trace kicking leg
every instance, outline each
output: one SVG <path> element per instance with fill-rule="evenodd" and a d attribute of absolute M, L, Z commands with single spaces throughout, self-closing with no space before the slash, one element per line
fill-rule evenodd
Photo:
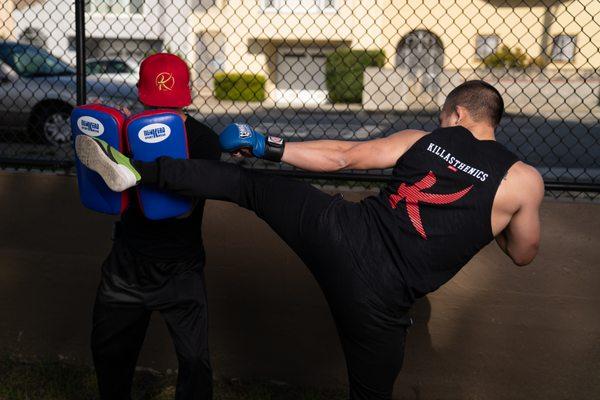
<path fill-rule="evenodd" d="M 144 163 L 138 162 L 131 163 L 129 159 L 101 141 L 81 135 L 76 140 L 77 155 L 84 164 L 100 174 L 110 187 L 118 191 L 123 190 L 136 184 L 147 184 L 182 195 L 229 201 L 251 210 L 268 223 L 296 252 L 301 253 L 304 246 L 321 241 L 330 236 L 331 221 L 323 223 L 330 206 L 339 198 L 327 194 L 303 182 L 245 169 L 233 164 L 207 160 L 178 160 L 167 158 L 161 158 L 155 162 Z"/>
<path fill-rule="evenodd" d="M 229 201 L 251 210 L 264 220 L 296 251 L 301 244 L 305 245 L 322 237 L 326 224 L 323 223 L 324 213 L 336 198 L 319 190 L 304 182 L 242 168 L 236 165 L 217 161 L 199 160 L 176 160 L 162 157 L 155 163 L 145 163 L 140 166 L 142 181 L 154 184 L 159 188 L 184 195 Z"/>

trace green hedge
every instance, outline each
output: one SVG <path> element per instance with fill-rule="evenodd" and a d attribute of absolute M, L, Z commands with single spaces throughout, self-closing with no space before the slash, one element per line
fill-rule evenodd
<path fill-rule="evenodd" d="M 366 67 L 373 66 L 381 67 L 385 64 L 386 58 L 383 50 L 358 50 L 342 49 L 329 54 L 327 58 L 326 69 L 326 81 L 329 94 L 329 100 L 334 103 L 360 103 L 362 100 L 363 84 L 363 75 Z"/>
<path fill-rule="evenodd" d="M 266 94 L 265 87 L 266 79 L 263 75 L 248 73 L 216 73 L 214 77 L 214 94 L 216 98 L 221 100 L 248 101 L 262 101 L 266 99 Z"/>
<path fill-rule="evenodd" d="M 498 68 L 524 70 L 531 68 L 545 69 L 549 64 L 550 60 L 546 54 L 542 54 L 535 57 L 531 57 L 521 49 L 517 47 L 512 49 L 503 44 L 498 50 L 484 58 L 481 65 L 482 67 L 491 69 Z"/>
<path fill-rule="evenodd" d="M 483 65 L 488 68 L 497 68 L 520 69 L 526 69 L 532 62 L 532 60 L 522 49 L 518 48 L 511 49 L 504 45 L 495 52 L 489 55 L 483 59 Z"/>

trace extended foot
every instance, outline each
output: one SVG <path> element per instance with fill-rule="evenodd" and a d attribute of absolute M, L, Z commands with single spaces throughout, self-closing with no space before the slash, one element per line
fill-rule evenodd
<path fill-rule="evenodd" d="M 84 135 L 77 135 L 75 144 L 77 156 L 84 165 L 100 175 L 110 189 L 116 192 L 121 192 L 136 185 L 140 180 L 141 176 L 132 164 L 130 159 L 104 141 Z"/>

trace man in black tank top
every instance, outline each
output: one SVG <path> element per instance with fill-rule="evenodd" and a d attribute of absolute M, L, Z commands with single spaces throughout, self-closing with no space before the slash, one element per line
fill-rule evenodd
<path fill-rule="evenodd" d="M 516 156 L 494 140 L 494 132 L 503 113 L 502 97 L 493 87 L 481 81 L 470 81 L 454 89 L 447 98 L 440 115 L 440 128 L 430 132 L 406 130 L 385 138 L 361 142 L 327 140 L 283 143 L 280 138 L 264 137 L 246 125 L 229 128 L 221 134 L 221 147 L 237 156 L 255 156 L 282 161 L 310 171 L 335 171 L 343 169 L 370 169 L 394 167 L 390 183 L 377 195 L 356 203 L 345 201 L 341 195 L 329 195 L 308 184 L 215 161 L 161 159 L 153 163 L 131 163 L 95 140 L 78 137 L 77 153 L 82 162 L 102 175 L 109 186 L 120 189 L 142 183 L 186 195 L 231 201 L 252 210 L 269 224 L 304 261 L 320 285 L 332 311 L 347 361 L 351 399 L 391 399 L 394 382 L 402 365 L 406 330 L 410 323 L 407 313 L 414 300 L 436 289 L 446 282 L 480 250 L 495 238 L 502 250 L 518 265 L 528 264 L 536 256 L 540 230 L 538 211 L 544 191 L 542 178 L 535 169 L 519 161 Z M 117 164 L 105 153 L 112 152 Z"/>

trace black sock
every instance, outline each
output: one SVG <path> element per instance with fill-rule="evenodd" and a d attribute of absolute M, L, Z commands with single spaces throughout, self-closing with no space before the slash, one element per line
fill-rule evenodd
<path fill-rule="evenodd" d="M 132 160 L 132 164 L 136 170 L 137 170 L 141 177 L 140 182 L 142 184 L 158 184 L 158 162 L 148 162 L 138 161 Z"/>

